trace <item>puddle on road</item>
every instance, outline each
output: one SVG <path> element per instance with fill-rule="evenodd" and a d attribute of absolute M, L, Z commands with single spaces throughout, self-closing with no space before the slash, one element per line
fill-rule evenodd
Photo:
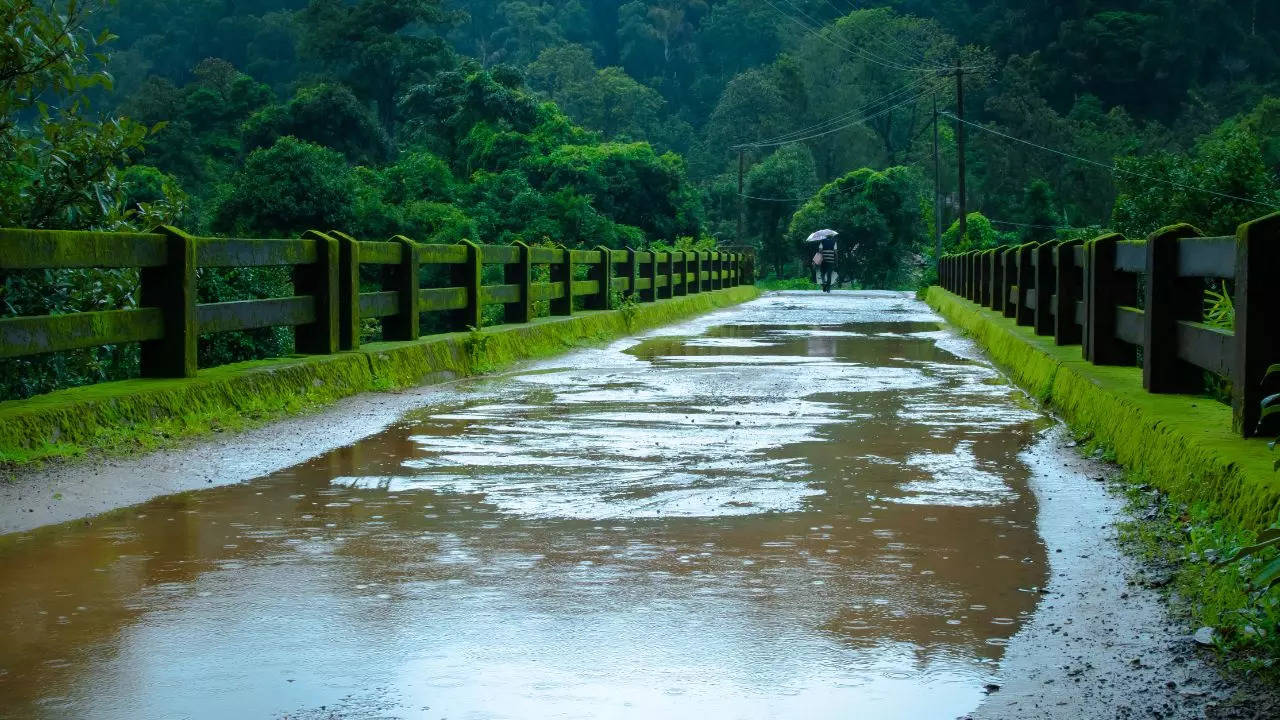
<path fill-rule="evenodd" d="M 0 718 L 271 717 L 575 718 L 956 717 L 974 708 L 1007 640 L 1035 607 L 1046 564 L 1020 454 L 1045 422 L 918 303 L 899 293 L 778 294 L 645 338 L 577 352 L 510 377 L 466 383 L 377 436 L 258 481 L 156 500 L 101 518 L 4 538 L 0 545 Z"/>

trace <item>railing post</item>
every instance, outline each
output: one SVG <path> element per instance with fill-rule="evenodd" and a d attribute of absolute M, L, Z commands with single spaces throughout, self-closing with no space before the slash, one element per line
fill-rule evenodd
<path fill-rule="evenodd" d="M 359 241 L 347 234 L 339 231 L 330 231 L 328 234 L 337 241 L 339 248 L 339 288 L 338 292 L 339 336 L 339 345 L 341 350 L 353 350 L 359 348 L 361 323 L 359 299 L 360 285 L 360 264 Z"/>
<path fill-rule="evenodd" d="M 1017 312 L 1017 306 L 1012 296 L 1017 282 L 1017 269 L 1016 264 L 1018 249 L 1016 246 L 1005 249 L 1000 256 L 1000 263 L 1002 267 L 1000 289 L 1001 311 L 1004 317 L 1011 318 L 1016 318 Z"/>
<path fill-rule="evenodd" d="M 976 274 L 976 284 L 974 303 L 980 306 L 986 305 L 990 287 L 990 271 L 987 259 L 987 251 L 983 250 L 979 250 L 975 252 Z"/>
<path fill-rule="evenodd" d="M 630 247 L 627 247 L 623 249 L 626 253 L 626 259 L 623 264 L 623 269 L 622 276 L 627 278 L 628 282 L 628 287 L 623 294 L 623 298 L 635 298 L 638 302 L 639 298 L 638 290 L 639 268 L 638 264 L 637 251 Z"/>
<path fill-rule="evenodd" d="M 1056 308 L 1054 320 L 1054 332 L 1055 344 L 1059 346 L 1081 344 L 1081 324 L 1076 322 L 1076 303 L 1082 299 L 1081 292 L 1083 279 L 1082 268 L 1075 266 L 1074 248 L 1082 243 L 1079 239 L 1060 242 L 1053 250 L 1055 269 Z"/>
<path fill-rule="evenodd" d="M 531 290 L 532 278 L 532 267 L 530 247 L 526 243 L 516 240 L 513 245 L 519 250 L 519 263 L 504 265 L 504 283 L 510 285 L 520 285 L 520 298 L 518 302 L 504 304 L 504 320 L 508 323 L 528 323 L 534 318 L 534 308 Z"/>
<path fill-rule="evenodd" d="M 1146 299 L 1144 313 L 1143 385 L 1151 393 L 1199 393 L 1204 387 L 1203 370 L 1179 359 L 1177 333 L 1179 320 L 1203 320 L 1204 286 L 1201 278 L 1178 278 L 1179 243 L 1182 238 L 1202 235 L 1199 230 L 1188 224 L 1179 224 L 1158 230 L 1148 237 L 1146 246 L 1147 256 Z"/>
<path fill-rule="evenodd" d="M 712 274 L 713 276 L 712 289 L 715 290 L 723 289 L 723 254 L 719 251 L 712 252 Z"/>
<path fill-rule="evenodd" d="M 302 235 L 304 239 L 315 240 L 317 247 L 317 260 L 314 264 L 296 266 L 294 274 L 295 292 L 301 295 L 313 295 L 315 302 L 316 322 L 295 327 L 295 350 L 304 354 L 332 354 L 340 350 L 339 296 L 340 284 L 339 245 L 336 239 L 322 232 L 311 230 Z"/>
<path fill-rule="evenodd" d="M 1034 321 L 1033 311 L 1028 306 L 1028 298 L 1032 297 L 1035 279 L 1032 260 L 1036 245 L 1032 243 L 1025 243 L 1017 248 L 1017 303 L 1015 324 L 1020 325 L 1032 325 Z"/>
<path fill-rule="evenodd" d="M 673 296 L 683 296 L 687 295 L 687 253 L 684 251 L 673 251 L 671 254 L 671 273 L 672 292 Z"/>
<path fill-rule="evenodd" d="M 974 302 L 977 295 L 979 282 L 978 273 L 977 250 L 972 250 L 966 253 L 967 259 L 967 277 L 966 298 L 972 302 Z"/>
<path fill-rule="evenodd" d="M 166 236 L 166 264 L 160 267 L 144 268 L 140 271 L 139 307 L 158 307 L 163 314 L 164 332 L 160 339 L 141 343 L 141 376 L 152 378 L 190 378 L 196 376 L 198 329 L 196 325 L 196 239 L 177 228 L 162 225 L 152 232 Z"/>
<path fill-rule="evenodd" d="M 1259 428 L 1261 399 L 1275 388 L 1263 387 L 1267 367 L 1280 361 L 1280 286 L 1276 277 L 1280 262 L 1280 212 L 1240 225 L 1236 232 L 1235 365 L 1233 376 L 1233 428 L 1245 437 L 1274 432 L 1274 427 Z"/>
<path fill-rule="evenodd" d="M 398 314 L 382 320 L 383 337 L 387 340 L 403 341 L 416 340 L 420 335 L 420 263 L 416 243 L 404 236 L 398 235 L 390 239 L 401 247 L 401 262 L 392 268 L 392 276 L 395 289 L 398 295 Z"/>
<path fill-rule="evenodd" d="M 649 288 L 641 292 L 640 299 L 643 302 L 654 302 L 659 298 L 658 289 L 658 279 L 659 273 L 658 252 L 651 250 L 648 253 L 650 259 L 647 266 L 648 270 L 646 276 L 649 282 Z"/>
<path fill-rule="evenodd" d="M 1122 235 L 1112 233 L 1094 239 L 1088 245 L 1087 266 L 1086 331 L 1088 338 L 1088 360 L 1099 365 L 1133 365 L 1136 361 L 1136 348 L 1116 338 L 1116 308 L 1122 305 L 1136 305 L 1136 285 L 1124 282 L 1115 267 L 1118 242 L 1123 239 Z"/>
<path fill-rule="evenodd" d="M 1054 316 L 1053 299 L 1056 278 L 1054 259 L 1055 242 L 1044 242 L 1033 249 L 1034 286 L 1035 306 L 1033 313 L 1033 327 L 1036 335 L 1054 335 Z"/>
<path fill-rule="evenodd" d="M 573 314 L 574 308 L 574 295 L 573 291 L 574 267 L 572 256 L 572 250 L 562 245 L 557 246 L 563 253 L 563 262 L 551 264 L 549 270 L 551 284 L 563 283 L 563 295 L 559 298 L 550 300 L 550 314 L 554 316 L 569 316 Z"/>
<path fill-rule="evenodd" d="M 478 245 L 470 240 L 464 239 L 458 242 L 466 248 L 466 259 L 464 263 L 452 266 L 453 287 L 462 287 L 466 289 L 467 303 L 466 307 L 458 312 L 455 329 L 461 331 L 470 328 L 480 329 L 483 323 L 482 318 L 481 290 L 482 284 L 482 266 L 481 251 Z"/>
<path fill-rule="evenodd" d="M 608 247 L 600 246 L 595 249 L 601 254 L 601 260 L 598 266 L 592 267 L 591 278 L 597 281 L 599 291 L 589 302 L 589 308 L 597 310 L 607 310 L 612 309 L 612 281 L 614 274 L 613 269 L 612 252 Z"/>

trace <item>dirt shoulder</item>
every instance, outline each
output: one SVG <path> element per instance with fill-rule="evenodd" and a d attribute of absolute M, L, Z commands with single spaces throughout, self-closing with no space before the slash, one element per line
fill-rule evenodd
<path fill-rule="evenodd" d="M 1187 626 L 1171 617 L 1160 590 L 1134 580 L 1141 564 L 1121 547 L 1116 524 L 1126 519 L 1124 498 L 1114 491 L 1121 470 L 1112 465 L 1075 456 L 1067 429 L 1057 425 L 1023 456 L 1032 470 L 1031 485 L 1039 500 L 1039 529 L 1048 551 L 1051 577 L 1038 610 L 1011 641 L 981 708 L 965 717 L 973 720 L 1123 718 L 1237 718 L 1276 717 L 1275 692 L 1251 685 L 1246 679 L 1224 677 L 1212 649 L 1196 645 Z"/>

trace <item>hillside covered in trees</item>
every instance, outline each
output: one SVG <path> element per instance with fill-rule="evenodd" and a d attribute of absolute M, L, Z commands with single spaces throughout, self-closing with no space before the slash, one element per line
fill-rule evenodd
<path fill-rule="evenodd" d="M 1111 228 L 1136 235 L 1179 219 L 1219 232 L 1280 204 L 1280 7 L 1274 3 L 1168 0 L 1093 2 L 770 0 L 118 0 L 0 0 L 7 31 L 0 67 L 3 109 L 0 225 L 36 228 L 143 228 L 169 222 L 199 233 L 289 237 L 318 226 L 377 240 L 399 234 L 423 241 L 526 242 L 618 247 L 752 245 L 760 251 L 762 268 L 783 277 L 804 272 L 796 242 L 818 225 L 836 227 L 861 248 L 850 275 L 865 286 L 909 287 L 928 275 L 936 226 L 953 249 Z M 2 297 L 12 313 L 43 313 L 66 307 L 127 305 L 126 282 L 6 277 Z M 968 237 L 957 232 L 956 67 L 963 71 L 968 142 Z M 274 280 L 261 272 L 207 277 L 201 290 L 210 300 L 251 296 Z M 222 358 L 252 356 L 258 341 L 205 350 Z M 76 371 L 92 375 L 125 372 L 99 357 Z M 937 107 L 940 154 L 935 168 L 933 108 Z"/>

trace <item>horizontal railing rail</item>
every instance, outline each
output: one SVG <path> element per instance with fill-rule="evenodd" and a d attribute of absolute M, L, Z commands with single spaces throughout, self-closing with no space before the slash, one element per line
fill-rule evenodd
<path fill-rule="evenodd" d="M 1188 224 L 1170 226 L 1136 242 L 1113 232 L 1087 240 L 1055 241 L 945 255 L 939 260 L 939 283 L 943 288 L 1032 328 L 1037 335 L 1053 336 L 1057 345 L 1080 345 L 1082 357 L 1097 365 L 1136 365 L 1141 357 L 1144 388 L 1153 393 L 1203 393 L 1206 372 L 1220 377 L 1230 389 L 1235 431 L 1246 437 L 1257 434 L 1267 368 L 1280 359 L 1280 213 L 1241 225 L 1234 236 L 1207 237 Z M 1205 292 L 1211 282 L 1230 282 L 1234 321 L 1230 328 L 1205 322 Z"/>
<path fill-rule="evenodd" d="M 601 247 L 587 250 L 517 244 L 421 244 L 401 235 L 387 240 L 359 240 L 339 231 L 311 231 L 295 239 L 257 239 L 197 237 L 167 226 L 148 233 L 71 232 L 0 229 L 0 272 L 97 268 L 139 270 L 136 308 L 52 315 L 0 317 L 0 360 L 124 343 L 139 343 L 143 377 L 193 377 L 197 367 L 197 339 L 202 335 L 274 327 L 292 327 L 299 354 L 327 354 L 358 348 L 364 320 L 378 320 L 385 340 L 413 340 L 421 336 L 422 314 L 445 313 L 438 325 L 452 332 L 482 327 L 484 307 L 502 305 L 504 323 L 526 323 L 536 319 L 536 303 L 547 303 L 551 316 L 569 316 L 579 310 L 603 310 L 615 307 L 615 298 L 644 303 L 745 284 L 754 276 L 754 253 L 731 252 L 653 252 Z M 197 270 L 204 268 L 252 268 L 283 267 L 291 270 L 293 290 L 289 296 L 213 303 L 196 302 Z M 420 287 L 423 267 L 440 268 L 433 276 L 448 278 L 441 287 Z M 485 266 L 501 267 L 502 282 L 484 283 Z M 361 290 L 362 281 L 380 287 Z"/>

